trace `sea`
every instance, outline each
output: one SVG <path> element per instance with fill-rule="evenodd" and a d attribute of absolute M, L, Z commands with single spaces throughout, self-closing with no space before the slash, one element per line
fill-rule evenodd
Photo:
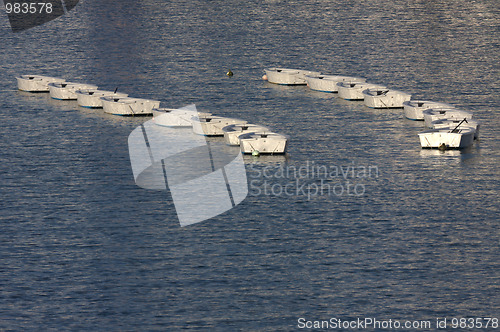
<path fill-rule="evenodd" d="M 500 313 L 500 131 L 500 6 L 497 0 L 377 0 L 159 1 L 107 1 L 83 0 L 69 13 L 40 26 L 13 34 L 3 7 L 0 16 L 0 331 L 274 331 L 317 330 L 497 330 Z M 54 76 L 160 101 L 163 107 L 178 108 L 195 103 L 197 110 L 246 120 L 289 136 L 288 154 L 281 156 L 243 156 L 249 192 L 240 204 L 207 220 L 181 228 L 170 190 L 146 190 L 134 182 L 128 143 L 130 133 L 152 117 L 120 117 L 51 98 L 49 94 L 18 92 L 16 76 L 26 74 Z M 444 151 L 421 149 L 418 134 L 425 129 L 422 122 L 405 119 L 401 109 L 375 109 L 303 86 L 279 86 L 262 80 L 265 67 L 295 68 L 358 77 L 412 94 L 412 99 L 444 102 L 472 112 L 481 125 L 479 139 L 468 149 Z"/>

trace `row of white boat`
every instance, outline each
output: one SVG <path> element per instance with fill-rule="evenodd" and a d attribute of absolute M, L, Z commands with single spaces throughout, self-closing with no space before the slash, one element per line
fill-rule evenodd
<path fill-rule="evenodd" d="M 197 112 L 193 105 L 178 109 L 160 108 L 160 101 L 130 97 L 126 94 L 114 91 L 99 90 L 97 85 L 70 82 L 66 82 L 64 79 L 38 75 L 22 75 L 17 77 L 18 89 L 27 92 L 49 92 L 52 98 L 60 100 L 76 100 L 80 106 L 90 108 L 103 108 L 104 112 L 111 114 L 124 116 L 153 115 L 153 120 L 156 125 L 168 127 L 191 127 L 194 133 L 206 136 L 224 136 L 225 141 L 228 145 L 239 146 L 242 153 L 255 155 L 266 154 L 282 154 L 286 153 L 289 140 L 287 136 L 273 132 L 267 127 L 251 124 L 244 120 L 217 116 L 204 112 Z"/>
<path fill-rule="evenodd" d="M 271 83 L 286 85 L 307 85 L 310 89 L 323 92 L 338 93 L 338 97 L 348 100 L 356 100 L 363 101 L 366 106 L 373 108 L 403 108 L 405 117 L 412 120 L 424 121 L 425 125 L 429 129 L 419 133 L 421 148 L 458 149 L 465 148 L 473 144 L 473 140 L 478 138 L 480 123 L 473 119 L 472 112 L 458 109 L 450 104 L 424 100 L 411 100 L 411 94 L 396 90 L 390 89 L 383 85 L 368 83 L 365 78 L 335 75 L 328 75 L 313 71 L 282 68 L 266 68 L 263 79 Z"/>

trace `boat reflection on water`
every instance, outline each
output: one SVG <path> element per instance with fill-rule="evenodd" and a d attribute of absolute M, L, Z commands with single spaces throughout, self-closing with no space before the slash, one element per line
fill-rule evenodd
<path fill-rule="evenodd" d="M 274 155 L 267 155 L 253 156 L 249 154 L 244 154 L 243 156 L 243 160 L 246 165 L 257 165 L 274 166 L 278 167 L 290 161 L 290 156 L 287 152 L 286 154 Z"/>
<path fill-rule="evenodd" d="M 478 140 L 476 144 L 463 149 L 451 149 L 447 150 L 429 149 L 421 149 L 420 154 L 421 159 L 430 162 L 434 166 L 443 166 L 448 165 L 451 163 L 459 163 L 463 162 L 467 160 L 478 158 L 480 155 Z"/>

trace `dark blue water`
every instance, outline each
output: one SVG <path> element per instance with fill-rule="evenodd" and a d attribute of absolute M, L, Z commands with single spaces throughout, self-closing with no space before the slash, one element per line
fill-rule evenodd
<path fill-rule="evenodd" d="M 82 2 L 67 15 L 36 28 L 13 35 L 6 16 L 0 19 L 0 143 L 1 147 L 0 282 L 0 330 L 171 330 L 208 328 L 212 330 L 295 330 L 300 316 L 310 320 L 371 318 L 401 320 L 432 320 L 442 317 L 500 317 L 499 274 L 499 148 L 499 5 L 495 0 L 475 1 L 265 1 L 258 3 L 223 1 L 162 2 L 162 1 Z M 27 73 L 57 76 L 119 90 L 132 96 L 159 99 L 165 107 L 180 107 L 194 102 L 199 110 L 249 120 L 290 136 L 289 157 L 246 157 L 249 178 L 263 191 L 261 171 L 308 165 L 371 167 L 379 172 L 371 177 L 329 178 L 332 185 L 358 185 L 362 195 L 262 193 L 253 187 L 244 202 L 224 214 L 192 226 L 180 228 L 169 192 L 144 190 L 134 184 L 126 141 L 131 131 L 149 118 L 122 118 L 78 107 L 76 103 L 51 100 L 48 95 L 18 92 L 14 76 Z M 417 135 L 424 125 L 403 118 L 401 110 L 375 110 L 306 88 L 275 86 L 262 81 L 263 68 L 274 65 L 365 77 L 370 81 L 413 93 L 415 98 L 451 103 L 473 112 L 482 125 L 480 140 L 465 151 L 421 151 Z M 270 185 L 284 186 L 298 179 L 269 177 Z M 308 186 L 322 179 L 312 176 L 304 180 Z M 229 68 L 236 74 L 231 79 L 224 75 Z"/>

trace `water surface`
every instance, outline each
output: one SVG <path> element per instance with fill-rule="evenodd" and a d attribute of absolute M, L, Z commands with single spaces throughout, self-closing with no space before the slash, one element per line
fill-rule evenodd
<path fill-rule="evenodd" d="M 298 319 L 358 318 L 434 320 L 439 317 L 499 317 L 498 213 L 499 171 L 499 8 L 496 1 L 381 1 L 370 3 L 359 1 L 168 2 L 150 0 L 103 3 L 84 1 L 64 17 L 21 33 L 11 34 L 6 16 L 1 21 L 0 123 L 1 147 L 0 330 L 169 330 L 210 328 L 220 330 L 294 330 Z M 36 73 L 96 84 L 105 89 L 118 89 L 133 96 L 157 99 L 170 108 L 195 103 L 199 110 L 239 118 L 270 127 L 291 137 L 288 157 L 245 157 L 250 179 L 259 170 L 308 164 L 378 167 L 378 177 L 349 179 L 365 187 L 364 195 L 256 195 L 254 189 L 242 204 L 219 216 L 194 226 L 180 228 L 169 192 L 144 190 L 134 184 L 126 140 L 131 131 L 149 118 L 121 118 L 78 107 L 76 103 L 51 100 L 48 95 L 17 92 L 15 75 Z M 482 123 L 480 139 L 467 151 L 421 151 L 417 135 L 424 125 L 404 119 L 401 110 L 375 110 L 303 87 L 276 86 L 262 81 L 263 67 L 280 66 L 365 77 L 370 81 L 412 93 L 414 98 L 448 102 L 473 112 Z M 296 179 L 272 178 L 272 184 L 285 185 Z M 332 183 L 345 185 L 345 178 L 335 178 Z M 236 74 L 231 79 L 224 75 L 229 68 Z"/>

